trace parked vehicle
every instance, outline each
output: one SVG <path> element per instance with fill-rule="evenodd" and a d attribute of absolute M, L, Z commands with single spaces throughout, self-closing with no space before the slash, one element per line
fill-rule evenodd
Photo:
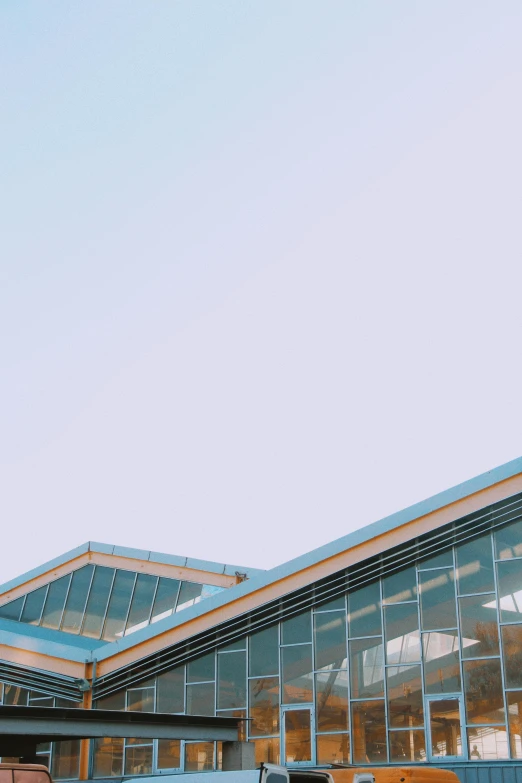
<path fill-rule="evenodd" d="M 0 763 L 0 783 L 52 783 L 52 779 L 48 769 L 44 766 L 39 764 L 7 763 Z"/>

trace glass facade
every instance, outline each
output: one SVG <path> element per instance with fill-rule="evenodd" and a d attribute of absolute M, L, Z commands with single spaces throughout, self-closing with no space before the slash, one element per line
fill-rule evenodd
<path fill-rule="evenodd" d="M 248 716 L 243 735 L 256 744 L 257 759 L 296 765 L 338 763 L 369 764 L 522 759 L 522 526 L 517 522 L 414 563 L 397 573 L 387 576 L 265 628 L 163 675 L 120 696 L 120 709 L 131 709 L 137 698 L 153 700 L 156 709 L 169 704 L 176 713 Z M 138 758 L 158 772 L 172 758 L 172 770 L 208 769 L 219 764 L 219 754 L 213 744 L 182 743 L 169 754 L 158 742 L 151 742 Z M 116 753 L 110 751 L 111 765 L 120 773 L 135 764 L 136 753 L 128 742 Z M 102 698 L 97 706 L 110 706 Z"/>
<path fill-rule="evenodd" d="M 0 617 L 111 642 L 197 603 L 221 591 L 222 587 L 179 580 L 88 564 L 0 607 Z"/>

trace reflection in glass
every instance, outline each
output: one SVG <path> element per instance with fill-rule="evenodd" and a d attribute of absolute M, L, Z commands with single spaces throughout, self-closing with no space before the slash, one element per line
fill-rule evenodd
<path fill-rule="evenodd" d="M 119 710 L 125 710 L 126 706 L 126 690 L 122 690 L 99 699 L 96 702 L 96 709 Z"/>
<path fill-rule="evenodd" d="M 465 685 L 464 689 L 466 702 L 467 723 L 505 723 L 501 668 L 499 659 L 486 659 L 473 661 L 464 661 L 464 675 Z"/>
<path fill-rule="evenodd" d="M 422 634 L 424 654 L 424 665 L 425 687 L 427 693 L 439 694 L 459 692 L 461 688 L 458 637 L 458 632 L 454 631 L 434 632 Z"/>
<path fill-rule="evenodd" d="M 158 577 L 140 573 L 137 577 L 125 631 L 125 635 L 130 634 L 148 625 L 151 613 L 154 596 L 158 580 Z"/>
<path fill-rule="evenodd" d="M 154 712 L 154 687 L 144 687 L 140 688 L 127 689 L 127 710 L 137 712 Z"/>
<path fill-rule="evenodd" d="M 39 624 L 45 599 L 47 591 L 47 586 L 43 586 L 27 594 L 25 603 L 21 618 L 21 622 L 35 625 Z"/>
<path fill-rule="evenodd" d="M 387 667 L 386 671 L 388 691 L 388 715 L 389 725 L 398 728 L 408 728 L 416 726 L 422 726 L 424 722 L 421 671 L 421 665 L 411 665 L 407 666 Z"/>
<path fill-rule="evenodd" d="M 259 766 L 263 762 L 275 764 L 280 764 L 280 739 L 273 737 L 275 738 L 261 739 L 254 739 L 255 749 L 255 758 L 256 766 Z"/>
<path fill-rule="evenodd" d="M 102 625 L 105 614 L 110 591 L 114 575 L 114 569 L 101 566 L 96 566 L 87 604 L 83 626 L 81 634 L 91 638 L 100 638 Z"/>
<path fill-rule="evenodd" d="M 242 709 L 234 709 L 230 710 L 218 710 L 217 715 L 222 717 L 247 718 L 247 714 L 246 710 Z M 238 741 L 246 741 L 247 737 L 246 734 L 247 724 L 247 720 L 242 720 L 238 727 Z"/>
<path fill-rule="evenodd" d="M 285 761 L 286 764 L 311 761 L 312 757 L 311 738 L 311 709 L 294 709 L 284 712 Z"/>
<path fill-rule="evenodd" d="M 522 691 L 513 691 L 506 694 L 507 698 L 509 725 L 511 757 L 518 759 L 522 758 Z"/>
<path fill-rule="evenodd" d="M 368 639 L 362 639 L 350 642 L 350 659 L 351 693 L 352 698 L 359 698 L 378 697 L 384 695 L 384 684 L 383 680 L 384 672 L 383 647 L 381 638 L 372 638 Z"/>
<path fill-rule="evenodd" d="M 123 774 L 123 755 L 124 741 L 120 738 L 101 738 L 92 740 L 94 744 L 93 753 L 93 775 L 95 778 L 104 777 L 121 777 Z"/>
<path fill-rule="evenodd" d="M 417 596 L 416 570 L 413 565 L 402 570 L 383 579 L 383 597 L 385 603 L 393 603 L 416 600 Z"/>
<path fill-rule="evenodd" d="M 505 726 L 483 726 L 481 727 L 468 727 L 467 731 L 468 741 L 468 752 L 470 761 L 475 761 L 479 760 L 492 761 L 502 759 L 506 759 L 509 757 L 508 746 L 508 737 Z"/>
<path fill-rule="evenodd" d="M 157 588 L 151 618 L 151 624 L 171 615 L 175 609 L 180 584 L 178 580 L 160 577 Z"/>
<path fill-rule="evenodd" d="M 282 640 L 282 644 L 292 644 L 307 643 L 312 641 L 311 618 L 311 614 L 309 610 L 286 620 L 281 623 Z"/>
<path fill-rule="evenodd" d="M 158 769 L 179 769 L 181 765 L 181 740 L 163 740 L 158 740 L 157 764 Z"/>
<path fill-rule="evenodd" d="M 202 593 L 203 585 L 195 583 L 182 581 L 178 601 L 176 608 L 176 612 L 180 611 L 193 605 L 199 601 Z"/>
<path fill-rule="evenodd" d="M 197 682 L 213 680 L 215 679 L 215 654 L 212 652 L 189 662 L 187 666 L 187 682 Z"/>
<path fill-rule="evenodd" d="M 207 682 L 209 683 L 187 684 L 186 691 L 186 713 L 190 715 L 214 715 L 215 710 L 214 706 L 215 698 L 215 682 Z"/>
<path fill-rule="evenodd" d="M 497 557 L 503 560 L 518 557 L 522 557 L 522 518 L 502 528 L 496 530 L 494 534 Z"/>
<path fill-rule="evenodd" d="M 279 732 L 279 678 L 273 677 L 250 680 L 249 684 L 250 721 L 248 729 L 250 736 L 274 735 Z"/>
<path fill-rule="evenodd" d="M 338 669 L 346 667 L 347 652 L 346 647 L 346 617 L 344 613 L 330 612 L 330 613 L 315 614 L 314 621 L 315 663 L 315 669 L 331 668 Z"/>
<path fill-rule="evenodd" d="M 318 732 L 346 731 L 348 727 L 348 683 L 346 671 L 330 671 L 316 674 L 316 728 Z"/>
<path fill-rule="evenodd" d="M 378 700 L 377 701 L 353 702 L 351 706 L 352 712 L 352 729 L 353 759 L 354 763 L 364 763 L 378 762 L 383 763 L 387 761 L 385 713 L 384 701 Z"/>
<path fill-rule="evenodd" d="M 493 561 L 490 534 L 467 542 L 456 547 L 457 581 L 459 594 L 468 594 L 494 591 L 494 584 Z"/>
<path fill-rule="evenodd" d="M 103 630 L 102 638 L 108 641 L 113 641 L 117 638 L 123 636 L 127 614 L 128 612 L 136 575 L 132 572 L 117 570 L 112 589 Z"/>
<path fill-rule="evenodd" d="M 348 594 L 349 618 L 349 633 L 350 637 L 378 636 L 382 634 L 380 600 L 380 586 L 378 581 L 365 586 Z"/>
<path fill-rule="evenodd" d="M 440 700 L 433 700 L 429 702 L 431 738 L 431 754 L 436 757 L 458 757 L 463 755 L 462 736 L 459 702 L 458 698 L 449 698 Z"/>
<path fill-rule="evenodd" d="M 4 704 L 9 705 L 15 705 L 28 706 L 29 690 L 14 685 L 4 684 Z"/>
<path fill-rule="evenodd" d="M 53 742 L 52 767 L 51 773 L 54 780 L 73 779 L 77 779 L 79 775 L 80 747 L 80 740 L 66 740 L 62 741 Z"/>
<path fill-rule="evenodd" d="M 125 750 L 125 775 L 148 775 L 152 774 L 152 767 L 153 745 L 149 744 L 139 745 L 133 743 L 142 742 L 152 742 L 149 740 L 127 740 Z"/>
<path fill-rule="evenodd" d="M 454 578 L 453 570 L 445 569 L 437 571 L 420 573 L 420 592 L 421 620 L 423 630 L 431 630 L 453 628 L 457 625 Z"/>
<path fill-rule="evenodd" d="M 342 610 L 346 611 L 346 606 L 345 595 L 343 594 L 337 597 L 318 604 L 314 607 L 314 611 L 319 612 L 335 610 Z"/>
<path fill-rule="evenodd" d="M 50 583 L 49 586 L 42 616 L 41 624 L 45 627 L 57 630 L 59 627 L 63 612 L 67 593 L 71 579 L 71 575 L 69 574 Z"/>
<path fill-rule="evenodd" d="M 402 664 L 406 663 L 419 662 L 421 658 L 420 649 L 420 636 L 418 618 L 418 610 L 416 603 L 385 606 L 386 657 L 387 663 Z"/>
<path fill-rule="evenodd" d="M 199 771 L 212 770 L 214 767 L 214 742 L 187 742 L 185 745 L 185 771 Z"/>
<path fill-rule="evenodd" d="M 521 563 L 517 560 L 509 560 L 497 563 L 498 573 L 498 585 L 500 610 L 501 622 L 512 622 L 522 620 L 522 570 Z"/>
<path fill-rule="evenodd" d="M 278 627 L 275 625 L 258 632 L 250 636 L 249 652 L 249 676 L 279 675 L 279 650 Z"/>
<path fill-rule="evenodd" d="M 156 694 L 157 702 L 157 711 L 161 713 L 180 713 L 184 711 L 185 666 L 182 666 L 175 669 L 160 674 L 157 678 Z"/>
<path fill-rule="evenodd" d="M 316 762 L 319 765 L 342 764 L 349 764 L 350 758 L 349 734 L 327 734 L 317 735 L 316 744 L 317 757 Z"/>
<path fill-rule="evenodd" d="M 415 729 L 411 731 L 389 731 L 390 761 L 401 763 L 407 763 L 417 761 L 426 761 L 426 756 L 425 735 L 424 730 Z"/>
<path fill-rule="evenodd" d="M 94 570 L 94 566 L 89 564 L 73 572 L 71 584 L 66 604 L 61 626 L 61 630 L 71 633 L 79 633 L 82 621 L 90 585 Z"/>
<path fill-rule="evenodd" d="M 496 603 L 494 593 L 489 595 L 471 596 L 459 599 L 462 654 L 464 658 L 494 655 L 499 655 L 499 645 Z"/>
<path fill-rule="evenodd" d="M 240 652 L 220 653 L 218 656 L 218 700 L 217 705 L 218 709 L 222 709 L 241 708 L 246 706 L 246 651 L 238 651 Z"/>
<path fill-rule="evenodd" d="M 312 645 L 308 644 L 281 648 L 282 660 L 283 703 L 313 702 L 312 668 Z"/>
<path fill-rule="evenodd" d="M 503 626 L 501 630 L 503 643 L 503 658 L 505 677 L 505 684 L 507 688 L 522 688 L 522 625 Z"/>
<path fill-rule="evenodd" d="M 20 616 L 25 598 L 25 596 L 21 596 L 21 597 L 9 602 L 0 608 L 0 617 L 13 620 L 18 621 L 20 620 Z"/>

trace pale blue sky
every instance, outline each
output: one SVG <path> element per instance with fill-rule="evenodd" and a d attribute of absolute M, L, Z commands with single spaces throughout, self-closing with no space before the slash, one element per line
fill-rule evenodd
<path fill-rule="evenodd" d="M 0 582 L 88 539 L 267 568 L 522 454 L 521 361 L 522 4 L 518 1 L 357 2 L 348 0 L 185 0 L 181 2 L 3 0 L 0 6 L 0 336 L 0 507 L 3 553 Z"/>

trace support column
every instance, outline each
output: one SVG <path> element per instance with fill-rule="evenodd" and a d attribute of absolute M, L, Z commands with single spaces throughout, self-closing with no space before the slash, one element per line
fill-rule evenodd
<path fill-rule="evenodd" d="M 256 768 L 255 759 L 255 744 L 252 742 L 238 741 L 226 741 L 222 743 L 222 771 L 254 770 Z"/>

